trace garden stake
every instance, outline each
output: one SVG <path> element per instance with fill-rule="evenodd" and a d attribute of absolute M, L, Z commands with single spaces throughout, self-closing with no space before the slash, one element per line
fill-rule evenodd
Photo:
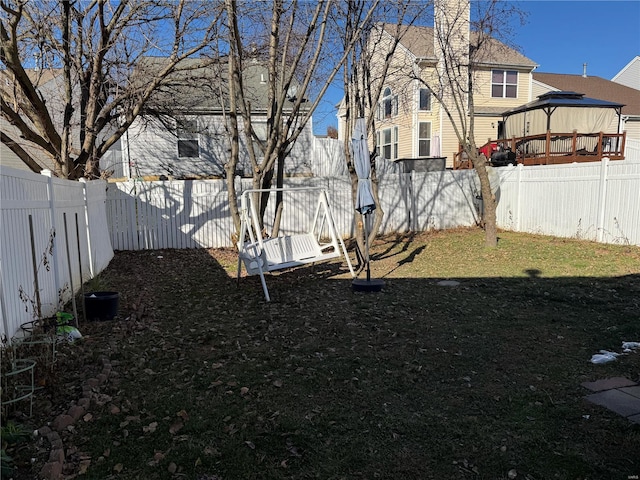
<path fill-rule="evenodd" d="M 35 314 L 38 320 L 41 320 L 41 302 L 39 290 L 38 274 L 38 270 L 35 249 L 35 244 L 33 226 L 32 215 L 28 216 L 29 221 L 30 237 L 32 258 L 34 277 L 34 282 L 36 309 Z"/>
<path fill-rule="evenodd" d="M 81 298 L 84 299 L 84 282 L 82 268 L 81 248 L 79 234 L 78 218 L 78 214 L 75 212 L 75 221 L 77 244 L 79 269 L 81 286 Z M 86 324 L 86 320 L 87 321 L 85 309 L 83 303 L 83 319 Z"/>
<path fill-rule="evenodd" d="M 77 308 L 76 307 L 75 292 L 73 282 L 73 273 L 71 267 L 71 263 L 69 247 L 68 233 L 66 211 L 63 214 L 65 237 L 66 249 L 68 268 L 69 273 L 70 277 L 70 285 L 72 296 L 72 303 L 75 325 L 76 329 L 78 327 Z"/>

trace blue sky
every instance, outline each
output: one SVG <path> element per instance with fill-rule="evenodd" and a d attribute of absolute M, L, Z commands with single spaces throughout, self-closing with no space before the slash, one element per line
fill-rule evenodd
<path fill-rule="evenodd" d="M 519 46 L 522 53 L 539 65 L 537 71 L 548 73 L 557 73 L 581 75 L 583 71 L 583 64 L 587 62 L 587 75 L 610 79 L 632 60 L 636 55 L 640 55 L 640 0 L 612 1 L 593 0 L 567 1 L 552 1 L 538 0 L 517 2 L 521 10 L 528 13 L 525 26 L 518 27 L 518 32 L 513 41 Z M 338 126 L 333 105 L 339 101 L 342 95 L 341 89 L 333 88 L 325 97 L 314 117 L 313 124 L 314 134 L 325 135 L 327 125 Z"/>

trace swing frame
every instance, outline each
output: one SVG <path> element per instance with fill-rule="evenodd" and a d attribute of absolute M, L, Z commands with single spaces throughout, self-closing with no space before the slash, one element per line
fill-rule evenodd
<path fill-rule="evenodd" d="M 343 239 L 338 235 L 325 187 L 300 187 L 295 188 L 251 189 L 243 192 L 241 196 L 241 225 L 237 245 L 239 255 L 238 260 L 237 280 L 239 284 L 242 266 L 244 265 L 248 275 L 259 275 L 266 302 L 271 301 L 265 278 L 265 273 L 344 256 L 352 277 L 356 276 L 349 258 Z M 305 232 L 274 237 L 264 237 L 260 225 L 260 220 L 254 200 L 254 195 L 270 192 L 299 193 L 315 191 L 318 193 L 318 200 L 312 222 Z M 329 239 L 321 237 L 324 232 L 328 233 Z"/>

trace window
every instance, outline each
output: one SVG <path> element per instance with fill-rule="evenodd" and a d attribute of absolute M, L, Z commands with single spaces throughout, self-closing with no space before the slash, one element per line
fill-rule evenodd
<path fill-rule="evenodd" d="M 420 88 L 419 91 L 419 110 L 424 111 L 431 111 L 431 92 L 425 88 Z"/>
<path fill-rule="evenodd" d="M 398 114 L 398 99 L 397 95 L 394 96 L 390 88 L 386 87 L 383 92 L 383 97 L 378 107 L 378 119 L 387 119 L 393 116 Z"/>
<path fill-rule="evenodd" d="M 177 120 L 178 156 L 180 158 L 197 158 L 200 156 L 199 147 L 199 136 L 197 124 L 197 119 L 181 119 Z"/>
<path fill-rule="evenodd" d="M 387 160 L 394 160 L 398 158 L 398 127 L 392 127 L 394 128 L 389 128 L 379 131 L 377 140 L 378 156 L 379 156 Z"/>
<path fill-rule="evenodd" d="M 431 156 L 430 148 L 431 146 L 431 122 L 420 122 L 419 125 L 418 148 L 418 157 L 427 157 Z"/>
<path fill-rule="evenodd" d="M 492 98 L 517 98 L 518 71 L 515 71 L 492 70 Z"/>

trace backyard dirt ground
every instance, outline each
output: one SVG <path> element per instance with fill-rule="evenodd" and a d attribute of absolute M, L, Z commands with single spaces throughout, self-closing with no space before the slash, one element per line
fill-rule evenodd
<path fill-rule="evenodd" d="M 14 412 L 13 419 L 30 431 L 49 424 L 87 393 L 87 380 L 99 376 L 106 358 L 113 369 L 106 383 L 90 390 L 91 404 L 81 418 L 60 433 L 65 449 L 63 478 L 184 478 L 202 480 L 281 478 L 500 479 L 627 479 L 640 474 L 640 426 L 584 400 L 582 382 L 617 376 L 640 382 L 640 353 L 626 355 L 609 364 L 595 365 L 588 360 L 601 349 L 620 350 L 621 341 L 640 341 L 640 248 L 503 232 L 497 249 L 484 249 L 480 230 L 462 230 L 380 238 L 372 248 L 372 276 L 386 281 L 382 293 L 353 293 L 345 263 L 339 260 L 271 275 L 267 279 L 273 301 L 266 303 L 257 277 L 234 278 L 237 257 L 233 249 L 118 252 L 101 279 L 105 288 L 120 292 L 119 318 L 108 322 L 81 322 L 82 341 L 59 346 L 54 370 L 42 373 L 33 417 Z M 13 446 L 8 451 L 16 463 L 15 479 L 37 478 L 52 449 L 42 437 Z"/>

